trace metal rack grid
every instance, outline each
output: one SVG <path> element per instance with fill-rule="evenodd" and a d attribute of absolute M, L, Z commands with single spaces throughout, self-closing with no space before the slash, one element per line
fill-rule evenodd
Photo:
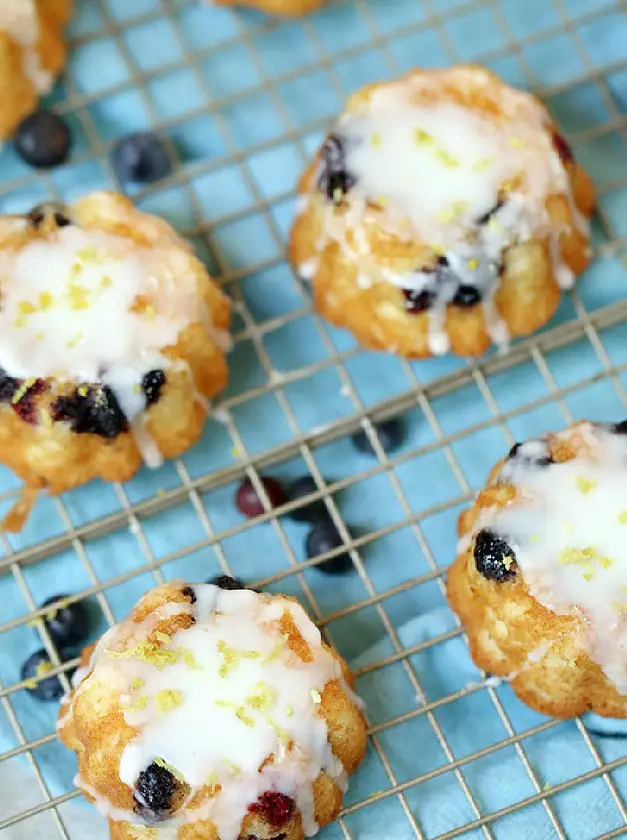
<path fill-rule="evenodd" d="M 0 643 L 37 632 L 64 684 L 76 659 L 61 664 L 37 607 L 44 595 L 64 588 L 64 569 L 83 582 L 70 599 L 93 598 L 109 625 L 152 583 L 207 565 L 206 577 L 220 569 L 299 596 L 333 644 L 351 659 L 369 705 L 370 752 L 363 773 L 336 826 L 323 831 L 323 837 L 368 838 L 373 809 L 387 816 L 393 802 L 395 838 L 515 838 L 522 835 L 516 816 L 532 813 L 533 837 L 576 838 L 577 799 L 561 807 L 561 795 L 597 783 L 594 796 L 614 816 L 597 837 L 607 839 L 627 834 L 627 787 L 619 769 L 627 764 L 623 749 L 612 751 L 579 720 L 571 725 L 589 757 L 589 768 L 553 779 L 545 754 L 567 724 L 522 714 L 506 688 L 480 676 L 434 693 L 428 664 L 464 639 L 457 623 L 416 642 L 404 640 L 405 621 L 423 608 L 444 608 L 443 578 L 451 556 L 453 519 L 479 486 L 489 462 L 516 438 L 585 414 L 601 420 L 627 406 L 625 345 L 627 306 L 621 287 L 626 232 L 619 219 L 621 190 L 627 179 L 606 167 L 604 142 L 610 137 L 624 154 L 627 102 L 615 91 L 627 62 L 608 53 L 601 61 L 590 54 L 590 32 L 627 31 L 627 2 L 557 0 L 529 5 L 527 21 L 538 11 L 538 20 L 523 33 L 517 0 L 356 0 L 334 4 L 320 15 L 289 26 L 251 14 L 198 9 L 192 0 L 103 0 L 96 4 L 83 1 L 71 46 L 77 56 L 113 44 L 123 70 L 100 90 L 81 89 L 82 64 L 71 65 L 53 107 L 71 118 L 79 141 L 71 165 L 76 177 L 36 176 L 0 156 L 0 204 L 3 210 L 23 209 L 45 194 L 62 200 L 89 186 L 116 186 L 107 155 L 116 133 L 107 136 L 97 106 L 131 90 L 149 123 L 168 137 L 175 168 L 168 180 L 135 193 L 138 204 L 170 216 L 196 243 L 233 299 L 236 314 L 233 385 L 221 401 L 220 427 L 213 423 L 203 444 L 172 467 L 163 490 L 163 475 L 141 477 L 113 489 L 114 503 L 94 506 L 88 489 L 40 504 L 22 538 L 3 538 Z M 312 314 L 307 287 L 291 276 L 289 306 L 259 306 L 258 285 L 265 279 L 283 282 L 283 251 L 294 190 L 269 186 L 258 169 L 260 157 L 290 151 L 297 167 L 303 166 L 332 115 L 295 117 L 290 86 L 306 82 L 313 95 L 304 105 L 315 115 L 319 82 L 341 103 L 350 89 L 376 78 L 395 75 L 410 66 L 406 44 L 423 49 L 428 41 L 439 64 L 471 57 L 468 48 L 516 82 L 533 86 L 551 103 L 583 87 L 597 98 L 603 117 L 590 124 L 580 114 L 568 134 L 601 180 L 595 251 L 597 266 L 565 303 L 553 326 L 515 345 L 507 356 L 489 355 L 482 360 L 411 363 L 368 355 Z M 10 839 L 27 823 L 46 817 L 36 836 L 74 838 L 63 809 L 78 795 L 73 786 L 50 780 L 50 763 L 39 758 L 56 744 L 51 718 L 33 729 L 19 676 L 4 676 L 0 657 L 0 705 L 13 736 L 14 745 L 0 746 L 0 772 L 25 761 L 39 789 L 39 802 L 0 817 L 0 836 Z M 283 515 L 294 505 L 271 511 L 259 476 L 270 469 L 310 473 L 345 541 L 343 549 L 306 561 Z M 499 723 L 499 737 L 460 752 L 451 734 L 449 712 L 462 721 L 475 700 L 486 701 Z M 509 755 L 527 779 L 517 799 L 495 808 L 472 770 L 484 760 L 501 769 Z M 442 754 L 437 766 L 399 769 L 394 733 L 411 724 Z M 243 476 L 251 478 L 268 509 L 261 518 L 243 522 L 222 514 L 221 502 Z M 247 144 L 242 140 L 231 110 L 247 105 L 260 96 L 279 128 Z M 163 112 L 153 84 L 182 70 L 200 99 L 182 113 Z M 392 519 L 356 533 L 339 495 L 353 494 L 372 516 L 379 497 L 390 493 L 396 507 Z M 385 455 L 372 422 L 403 413 L 413 434 L 398 455 Z M 232 167 L 239 199 L 207 211 L 199 184 Z M 233 244 L 249 220 L 262 221 L 271 249 L 245 261 Z M 180 146 L 207 112 L 220 139 L 210 154 L 189 155 Z M 327 399 L 331 373 L 345 405 L 321 422 L 303 421 L 301 402 Z M 216 94 L 211 73 L 245 60 L 254 82 Z M 346 550 L 357 575 L 333 580 L 333 596 L 314 566 Z M 284 335 L 307 328 L 317 353 L 290 369 Z M 579 70 L 556 76 L 542 52 L 554 37 L 578 61 Z M 150 25 L 168 32 L 170 55 L 149 58 L 136 47 Z M 363 427 L 376 453 L 376 462 L 351 461 L 344 438 Z M 432 458 L 452 477 L 425 495 L 412 476 Z M 440 781 L 453 786 L 465 803 L 448 825 L 435 787 Z M 401 535 L 408 559 L 381 570 L 381 558 Z M 194 43 L 201 14 L 223 34 L 212 41 Z M 176 548 L 162 546 L 157 523 L 184 531 Z M 381 640 L 366 636 L 371 655 L 361 656 L 359 633 L 366 621 L 381 633 Z M 103 573 L 103 559 L 127 551 L 130 566 Z M 299 66 L 281 69 L 296 37 L 304 48 Z M 247 558 L 260 539 L 284 560 Z M 485 47 L 475 49 L 472 23 L 491 25 Z M 359 35 L 344 46 L 334 33 L 349 23 Z M 389 680 L 391 711 L 378 709 L 377 698 Z M 339 478 L 327 477 L 340 451 L 347 467 Z M 0 503 L 10 504 L 16 484 L 7 477 Z M 273 427 L 279 414 L 286 429 L 281 438 Z M 253 432 L 250 416 L 262 427 L 261 439 Z M 368 557 L 383 545 L 376 565 Z M 606 282 L 618 267 L 618 283 Z M 135 127 L 123 120 L 119 132 Z"/>

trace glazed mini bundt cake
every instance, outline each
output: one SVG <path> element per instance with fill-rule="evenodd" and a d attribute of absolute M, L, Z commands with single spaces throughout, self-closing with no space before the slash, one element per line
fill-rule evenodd
<path fill-rule="evenodd" d="M 67 207 L 54 204 L 41 205 L 25 216 L 0 216 L 0 462 L 14 470 L 25 482 L 24 496 L 5 524 L 8 529 L 19 528 L 37 491 L 44 489 L 56 494 L 98 477 L 114 482 L 129 479 L 143 462 L 153 467 L 189 448 L 201 435 L 207 411 L 207 399 L 223 389 L 227 379 L 226 349 L 229 304 L 188 244 L 164 221 L 136 210 L 125 197 L 107 193 L 94 193 Z"/>
<path fill-rule="evenodd" d="M 395 82 L 371 85 L 353 95 L 319 155 L 300 181 L 298 213 L 291 235 L 291 258 L 297 272 L 312 283 L 317 309 L 334 324 L 350 329 L 364 346 L 410 357 L 426 357 L 451 351 L 459 355 L 478 355 L 492 343 L 505 347 L 510 337 L 527 334 L 545 324 L 557 309 L 562 289 L 567 289 L 589 261 L 589 219 L 595 198 L 591 184 L 538 98 L 509 87 L 490 71 L 472 65 L 439 70 L 418 70 Z"/>
<path fill-rule="evenodd" d="M 127 619 L 106 633 L 94 649 L 86 650 L 70 696 L 63 701 L 57 730 L 63 743 L 77 754 L 79 772 L 75 783 L 109 820 L 112 840 L 301 840 L 337 817 L 348 778 L 364 756 L 366 737 L 360 702 L 349 687 L 353 680 L 344 661 L 322 642 L 320 634 L 296 600 L 247 590 L 226 590 L 210 584 L 192 586 L 172 581 L 144 595 Z"/>
<path fill-rule="evenodd" d="M 449 573 L 447 584 L 448 599 L 465 627 L 476 666 L 509 680 L 516 694 L 532 708 L 555 717 L 570 717 L 589 711 L 608 717 L 627 718 L 627 422 L 616 425 L 582 422 L 560 432 L 516 445 L 494 471 L 487 488 L 480 492 L 472 508 L 460 517 L 460 552 Z"/>
<path fill-rule="evenodd" d="M 71 0 L 1 0 L 0 5 L 0 142 L 11 134 L 24 117 L 36 108 L 39 97 L 50 90 L 65 61 L 66 51 L 63 39 L 63 28 L 70 18 Z"/>
<path fill-rule="evenodd" d="M 269 14 L 287 17 L 297 17 L 314 11 L 322 7 L 328 0 L 212 0 L 216 5 L 233 6 L 248 6 Z"/>

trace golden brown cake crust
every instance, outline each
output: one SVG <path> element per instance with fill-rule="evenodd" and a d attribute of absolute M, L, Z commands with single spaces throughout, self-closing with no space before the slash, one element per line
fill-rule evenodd
<path fill-rule="evenodd" d="M 61 742 L 76 753 L 81 783 L 91 793 L 104 798 L 114 808 L 133 812 L 133 790 L 120 780 L 119 765 L 125 747 L 137 736 L 137 730 L 125 722 L 119 691 L 109 682 L 91 679 L 86 687 L 82 681 L 88 674 L 94 646 L 82 651 L 83 676 L 69 698 L 64 698 L 59 715 L 58 732 Z M 321 693 L 318 713 L 326 722 L 330 747 L 348 775 L 353 773 L 364 756 L 366 745 L 366 728 L 362 713 L 345 691 L 339 679 L 328 681 Z M 196 595 L 190 595 L 190 587 L 179 580 L 162 585 L 144 595 L 129 616 L 123 635 L 114 645 L 121 651 L 141 637 L 133 635 L 137 626 L 154 616 L 157 610 L 176 604 L 194 604 Z M 304 840 L 300 813 L 295 809 L 288 821 L 278 828 L 267 821 L 263 813 L 250 812 L 244 818 L 239 840 L 249 840 L 251 835 L 261 840 Z M 331 776 L 322 771 L 313 783 L 315 820 L 322 827 L 335 819 L 341 808 L 342 792 Z M 284 643 L 303 662 L 312 661 L 314 654 L 288 611 L 284 610 L 279 623 Z M 195 620 L 192 612 L 163 618 L 153 624 L 146 639 L 159 647 L 163 647 L 163 639 L 192 626 Z M 110 819 L 111 840 L 158 840 L 162 836 L 156 827 L 132 824 L 121 819 Z M 175 840 L 220 840 L 214 823 L 206 818 L 180 824 Z M 346 664 L 334 650 L 323 645 L 339 664 L 346 684 L 353 688 L 353 678 Z M 211 786 L 205 786 L 195 793 L 192 802 L 196 808 L 213 795 Z M 298 603 L 287 596 L 280 596 L 287 602 Z M 279 596 L 262 596 L 272 600 Z M 94 800 L 87 791 L 86 798 Z M 173 837 L 169 827 L 168 839 Z"/>
<path fill-rule="evenodd" d="M 228 374 L 225 352 L 213 336 L 228 329 L 230 317 L 228 300 L 208 274 L 203 264 L 192 254 L 190 246 L 164 221 L 139 211 L 125 197 L 111 193 L 93 193 L 66 208 L 73 221 L 84 230 L 111 233 L 148 247 L 152 244 L 169 249 L 181 272 L 195 278 L 200 302 L 212 313 L 213 331 L 210 335 L 200 322 L 191 323 L 183 329 L 175 346 L 163 349 L 163 355 L 181 366 L 169 368 L 158 400 L 147 408 L 145 429 L 165 458 L 175 458 L 195 443 L 202 434 L 207 412 L 197 397 L 210 398 L 224 389 Z M 72 392 L 78 383 L 64 384 L 48 379 L 44 392 L 37 394 L 37 386 L 26 393 L 29 421 L 25 421 L 12 401 L 0 403 L 0 461 L 22 478 L 26 486 L 25 504 L 16 507 L 5 523 L 6 530 L 20 530 L 36 490 L 58 494 L 97 478 L 112 481 L 127 481 L 144 462 L 132 433 L 126 430 L 110 440 L 95 434 L 76 434 L 67 422 L 54 420 L 54 405 L 59 397 Z M 15 249 L 46 233 L 44 229 L 18 229 L 0 216 L 0 249 Z"/>
<path fill-rule="evenodd" d="M 428 313 L 423 311 L 410 313 L 402 290 L 390 282 L 375 279 L 370 285 L 359 284 L 360 267 L 349 252 L 358 253 L 364 241 L 375 265 L 366 266 L 366 272 L 385 269 L 401 274 L 434 262 L 434 253 L 429 244 L 415 239 L 401 239 L 374 223 L 368 224 L 357 237 L 349 230 L 345 250 L 335 240 L 323 238 L 323 227 L 326 214 L 333 211 L 337 222 L 346 213 L 345 204 L 330 212 L 328 199 L 315 187 L 319 163 L 318 157 L 302 177 L 298 189 L 303 204 L 292 229 L 290 247 L 291 260 L 297 273 L 315 261 L 317 266 L 302 275 L 312 280 L 316 308 L 333 324 L 350 330 L 364 347 L 416 358 L 434 355 L 428 341 Z M 512 246 L 504 252 L 502 272 L 494 303 L 511 337 L 529 334 L 549 321 L 558 307 L 561 294 L 548 238 L 536 237 Z M 573 204 L 582 217 L 590 217 L 594 203 L 594 189 L 583 168 L 573 160 L 565 163 L 571 188 L 572 204 L 566 195 L 558 194 L 547 197 L 546 208 L 552 224 L 565 226 L 558 242 L 562 261 L 575 275 L 583 271 L 589 261 L 588 239 L 576 225 L 573 215 Z M 494 102 L 484 98 L 485 84 L 501 90 L 504 86 L 497 76 L 479 67 L 461 66 L 450 71 L 413 71 L 402 82 L 421 77 L 436 77 L 443 72 L 456 73 L 455 83 L 441 85 L 434 97 L 436 101 L 448 100 L 490 115 Z M 461 356 L 480 355 L 493 343 L 486 326 L 483 306 L 465 307 L 447 305 L 444 326 L 451 352 Z M 385 88 L 387 83 L 369 85 L 349 98 L 345 113 L 360 112 L 376 92 Z"/>
<path fill-rule="evenodd" d="M 0 32 L 0 140 L 10 136 L 23 118 L 35 109 L 40 95 L 32 80 L 24 70 L 23 61 L 23 48 L 9 37 L 7 33 Z M 63 30 L 70 17 L 72 6 L 72 0 L 35 0 L 39 21 L 39 40 L 36 46 L 36 51 L 42 68 L 56 78 L 62 69 L 66 58 L 66 49 L 63 38 Z"/>
<path fill-rule="evenodd" d="M 216 5 L 233 6 L 247 6 L 252 7 L 269 14 L 287 17 L 294 17 L 301 16 L 314 11 L 322 7 L 328 0 L 215 0 Z"/>
<path fill-rule="evenodd" d="M 458 526 L 459 536 L 468 543 L 453 563 L 447 578 L 447 595 L 467 634 L 472 659 L 478 667 L 490 674 L 506 678 L 519 698 L 532 708 L 544 714 L 560 718 L 569 718 L 591 711 L 603 716 L 621 718 L 627 717 L 627 698 L 621 694 L 589 654 L 587 625 L 581 615 L 559 614 L 545 607 L 530 594 L 528 586 L 520 572 L 509 579 L 501 581 L 486 578 L 478 571 L 474 556 L 477 522 L 487 511 L 521 503 L 516 488 L 507 481 L 497 482 L 498 473 L 506 460 L 501 460 L 493 469 L 485 489 L 480 492 L 471 508 L 460 515 Z M 559 435 L 548 435 L 549 453 L 556 462 L 569 461 L 578 454 L 580 443 L 577 424 Z M 564 445 L 565 435 L 570 442 Z"/>

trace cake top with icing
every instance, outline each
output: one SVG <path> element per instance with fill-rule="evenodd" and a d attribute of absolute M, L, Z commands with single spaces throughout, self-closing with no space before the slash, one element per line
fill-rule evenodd
<path fill-rule="evenodd" d="M 488 528 L 506 540 L 514 552 L 517 566 L 533 596 L 547 608 L 559 614 L 581 616 L 587 629 L 583 644 L 621 694 L 627 695 L 627 437 L 608 425 L 580 423 L 559 434 L 520 445 L 502 469 L 498 480 L 513 484 L 518 494 L 508 506 L 484 510 L 480 518 L 479 528 Z M 550 453 L 562 450 L 566 459 L 552 460 Z"/>
<path fill-rule="evenodd" d="M 18 249 L 7 247 L 0 250 L 0 365 L 9 375 L 17 378 L 50 377 L 69 382 L 103 382 L 113 387 L 130 381 L 138 383 L 147 371 L 165 366 L 162 349 L 176 343 L 179 334 L 188 324 L 201 318 L 200 305 L 194 277 L 174 276 L 163 249 L 143 247 L 124 237 L 70 225 L 42 235 L 35 235 Z"/>
<path fill-rule="evenodd" d="M 128 619 L 103 636 L 76 691 L 79 696 L 95 679 L 116 687 L 126 722 L 137 730 L 135 738 L 125 747 L 120 764 L 120 779 L 137 793 L 138 776 L 155 760 L 190 788 L 186 804 L 168 823 L 211 818 L 223 840 L 235 840 L 250 806 L 267 791 L 275 791 L 293 799 L 302 814 L 305 834 L 316 833 L 312 784 L 322 769 L 343 785 L 343 765 L 333 756 L 328 742 L 326 722 L 320 713 L 321 696 L 328 681 L 342 679 L 339 661 L 323 646 L 319 632 L 296 601 L 243 590 L 229 592 L 208 584 L 191 587 L 193 603 L 164 603 L 138 624 Z M 169 636 L 153 632 L 158 623 L 179 615 L 193 615 L 194 624 Z M 111 818 L 142 822 L 135 813 L 112 813 L 97 796 L 96 802 Z M 200 806 L 188 804 L 200 789 L 213 789 Z M 297 651 L 291 637 L 299 635 L 307 652 Z"/>
<path fill-rule="evenodd" d="M 376 215 L 377 223 L 402 237 L 419 236 L 422 241 L 444 252 L 465 239 L 468 230 L 493 209 L 498 200 L 513 196 L 523 196 L 523 218 L 537 228 L 546 222 L 545 197 L 568 190 L 567 173 L 553 142 L 551 122 L 544 106 L 535 97 L 507 86 L 491 74 L 477 68 L 459 67 L 443 70 L 414 73 L 398 81 L 377 86 L 364 97 L 357 93 L 336 126 L 335 135 L 339 140 L 350 187 L 347 192 L 346 224 L 353 227 Z"/>

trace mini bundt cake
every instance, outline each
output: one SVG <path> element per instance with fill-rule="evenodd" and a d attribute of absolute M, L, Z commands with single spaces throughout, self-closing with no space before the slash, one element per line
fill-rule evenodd
<path fill-rule="evenodd" d="M 235 6 L 248 6 L 269 14 L 287 17 L 297 17 L 314 11 L 322 7 L 328 0 L 212 0 L 216 5 Z"/>
<path fill-rule="evenodd" d="M 516 445 L 494 471 L 487 488 L 480 492 L 472 508 L 460 516 L 460 548 L 447 580 L 448 598 L 467 632 L 472 658 L 478 667 L 509 680 L 516 694 L 533 709 L 558 717 L 570 717 L 589 711 L 608 717 L 627 718 L 627 422 L 616 425 L 582 422 L 560 432 Z"/>
<path fill-rule="evenodd" d="M 227 381 L 226 348 L 229 304 L 190 247 L 166 222 L 137 210 L 124 196 L 96 192 L 67 207 L 52 203 L 38 206 L 24 216 L 0 216 L 0 462 L 14 470 L 26 483 L 23 497 L 4 525 L 9 529 L 19 528 L 37 492 L 43 489 L 56 494 L 98 477 L 118 482 L 130 478 L 143 461 L 153 467 L 189 448 L 201 435 L 207 411 L 207 399 L 221 390 Z"/>
<path fill-rule="evenodd" d="M 103 636 L 95 648 L 86 650 L 70 696 L 63 701 L 57 730 L 63 743 L 77 754 L 79 773 L 75 783 L 109 820 L 112 840 L 301 840 L 337 817 L 348 778 L 364 756 L 366 737 L 360 702 L 349 687 L 353 680 L 344 661 L 322 642 L 320 634 L 296 600 L 247 590 L 228 590 L 209 584 L 191 586 L 171 581 L 144 595 L 129 617 Z"/>
<path fill-rule="evenodd" d="M 298 213 L 291 235 L 291 259 L 298 274 L 312 282 L 317 309 L 334 324 L 350 329 L 364 346 L 410 357 L 426 357 L 451 351 L 461 356 L 482 354 L 492 342 L 505 347 L 510 337 L 531 333 L 549 320 L 558 306 L 561 289 L 567 289 L 589 261 L 589 220 L 595 196 L 591 184 L 538 98 L 509 87 L 490 71 L 472 65 L 439 70 L 418 70 L 395 82 L 370 85 L 350 97 L 345 111 L 300 182 Z"/>
<path fill-rule="evenodd" d="M 0 142 L 11 134 L 24 117 L 36 108 L 39 97 L 50 90 L 65 61 L 66 51 L 63 39 L 63 28 L 69 19 L 71 8 L 71 0 L 1 0 L 0 5 Z"/>

